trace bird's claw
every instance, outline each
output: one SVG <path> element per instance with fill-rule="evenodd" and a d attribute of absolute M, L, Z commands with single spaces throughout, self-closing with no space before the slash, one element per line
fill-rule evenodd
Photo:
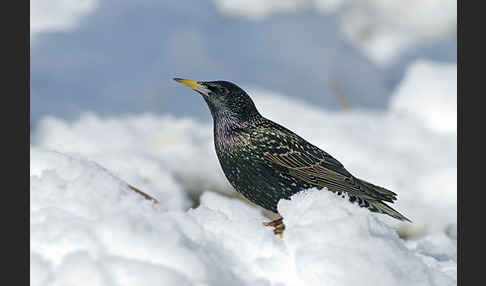
<path fill-rule="evenodd" d="M 266 226 L 271 226 L 276 227 L 281 224 L 283 224 L 283 218 L 279 218 L 279 219 L 274 220 L 270 222 L 263 222 L 263 225 Z"/>
<path fill-rule="evenodd" d="M 283 233 L 285 229 L 285 225 L 283 223 L 283 218 L 279 218 L 279 219 L 269 222 L 263 222 L 263 225 L 266 226 L 271 226 L 275 228 L 274 230 L 274 234 L 280 236 L 278 237 L 283 238 Z"/>

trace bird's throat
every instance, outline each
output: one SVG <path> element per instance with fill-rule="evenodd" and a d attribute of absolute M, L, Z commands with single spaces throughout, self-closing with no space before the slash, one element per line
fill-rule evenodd
<path fill-rule="evenodd" d="M 224 149 L 233 148 L 246 145 L 248 143 L 249 133 L 245 131 L 248 125 L 248 121 L 243 121 L 227 116 L 219 118 L 214 118 L 214 141 L 217 149 Z"/>

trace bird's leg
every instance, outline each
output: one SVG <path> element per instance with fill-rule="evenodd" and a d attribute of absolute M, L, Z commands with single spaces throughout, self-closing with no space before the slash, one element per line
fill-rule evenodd
<path fill-rule="evenodd" d="M 280 236 L 280 238 L 283 238 L 283 232 L 285 228 L 285 226 L 283 222 L 283 218 L 280 218 L 270 222 L 264 222 L 263 225 L 266 226 L 272 226 L 276 229 L 274 229 L 274 234 Z"/>

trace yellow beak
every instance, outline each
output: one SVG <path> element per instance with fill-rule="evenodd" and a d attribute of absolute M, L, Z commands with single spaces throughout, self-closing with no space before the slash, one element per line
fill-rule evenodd
<path fill-rule="evenodd" d="M 174 78 L 174 80 L 180 83 L 190 87 L 191 88 L 195 90 L 201 89 L 204 87 L 196 81 L 185 79 L 178 78 Z"/>

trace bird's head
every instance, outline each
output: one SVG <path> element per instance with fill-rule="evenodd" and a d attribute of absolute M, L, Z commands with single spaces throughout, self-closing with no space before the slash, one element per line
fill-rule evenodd
<path fill-rule="evenodd" d="M 255 117 L 260 116 L 253 102 L 247 93 L 235 84 L 227 81 L 197 81 L 175 78 L 176 81 L 190 87 L 202 95 L 208 105 L 215 120 L 222 118 L 225 119 L 229 118 L 240 121 L 247 121 Z"/>

